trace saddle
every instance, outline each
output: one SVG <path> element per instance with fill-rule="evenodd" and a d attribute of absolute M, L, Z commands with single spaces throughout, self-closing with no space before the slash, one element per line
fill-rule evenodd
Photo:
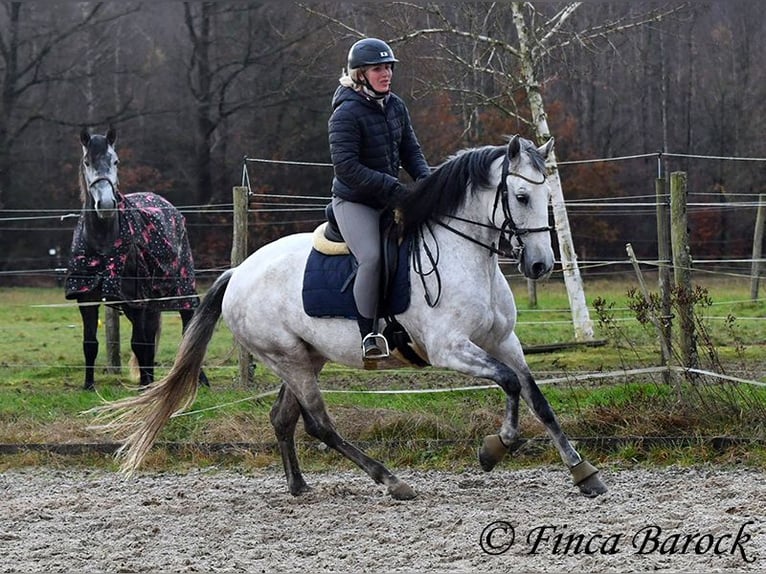
<path fill-rule="evenodd" d="M 358 314 L 352 288 L 357 269 L 356 260 L 350 252 L 342 236 L 332 209 L 332 204 L 328 204 L 325 210 L 326 221 L 319 225 L 313 233 L 313 247 L 309 255 L 304 273 L 302 297 L 305 312 L 312 317 L 341 317 L 355 320 Z M 401 238 L 393 212 L 388 211 L 381 218 L 381 247 L 383 260 L 379 301 L 379 315 L 386 323 L 383 333 L 392 350 L 398 349 L 405 360 L 420 367 L 429 364 L 412 350 L 410 337 L 394 316 L 407 310 L 410 302 L 409 259 L 412 242 L 409 238 Z"/>

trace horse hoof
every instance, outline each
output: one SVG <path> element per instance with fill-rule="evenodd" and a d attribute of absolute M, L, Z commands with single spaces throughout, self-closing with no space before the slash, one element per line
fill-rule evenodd
<path fill-rule="evenodd" d="M 479 461 L 482 469 L 487 472 L 491 471 L 502 459 L 507 454 L 508 450 L 498 434 L 485 436 L 482 445 L 479 449 L 478 454 Z"/>
<path fill-rule="evenodd" d="M 395 484 L 391 486 L 389 486 L 388 491 L 391 496 L 396 500 L 409 500 L 414 499 L 417 495 L 416 493 L 410 486 L 403 482 L 400 481 Z"/>
<path fill-rule="evenodd" d="M 300 484 L 292 485 L 289 488 L 291 496 L 297 497 L 311 491 L 311 487 L 304 482 Z"/>
<path fill-rule="evenodd" d="M 287 482 L 287 486 L 290 490 L 290 494 L 294 496 L 299 496 L 308 492 L 311 492 L 311 487 L 304 481 L 302 476 L 298 475 L 294 480 L 290 480 Z"/>
<path fill-rule="evenodd" d="M 607 486 L 600 480 L 598 470 L 586 460 L 581 460 L 581 462 L 570 468 L 574 483 L 579 489 L 582 494 L 589 497 L 594 497 L 607 492 Z"/>
<path fill-rule="evenodd" d="M 586 479 L 578 485 L 577 485 L 581 493 L 587 497 L 593 498 L 607 492 L 608 490 L 607 486 L 601 481 L 598 474 L 594 474 Z"/>

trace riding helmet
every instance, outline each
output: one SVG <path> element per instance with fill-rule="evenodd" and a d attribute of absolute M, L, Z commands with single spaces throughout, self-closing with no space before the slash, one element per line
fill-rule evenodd
<path fill-rule="evenodd" d="M 393 51 L 387 43 L 379 39 L 373 38 L 365 38 L 354 43 L 351 47 L 348 54 L 348 68 L 351 70 L 366 66 L 376 65 L 386 63 L 394 63 L 398 62 L 394 55 Z"/>

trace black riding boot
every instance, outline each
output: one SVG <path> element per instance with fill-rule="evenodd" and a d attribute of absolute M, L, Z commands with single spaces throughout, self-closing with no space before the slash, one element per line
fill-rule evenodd
<path fill-rule="evenodd" d="M 382 335 L 378 334 L 374 329 L 374 323 L 373 319 L 358 316 L 357 321 L 362 339 L 363 359 L 377 359 L 387 356 L 386 350 L 379 345 L 385 341 Z"/>

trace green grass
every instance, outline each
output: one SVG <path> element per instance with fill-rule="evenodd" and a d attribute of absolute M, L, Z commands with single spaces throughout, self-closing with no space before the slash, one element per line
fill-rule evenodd
<path fill-rule="evenodd" d="M 657 333 L 637 321 L 626 292 L 634 284 L 629 280 L 620 282 L 586 281 L 586 295 L 591 306 L 598 297 L 609 302 L 609 315 L 605 323 L 591 310 L 597 338 L 606 340 L 605 346 L 575 348 L 546 353 L 533 353 L 534 346 L 573 341 L 566 291 L 559 282 L 538 285 L 538 307 L 528 306 L 525 285 L 513 285 L 519 309 L 518 335 L 529 350 L 527 359 L 538 380 L 570 376 L 568 381 L 542 387 L 569 436 L 580 438 L 587 455 L 603 463 L 685 464 L 697 461 L 764 463 L 766 388 L 708 380 L 667 386 L 658 374 L 577 383 L 573 378 L 578 373 L 659 365 Z M 67 305 L 59 289 L 0 287 L 0 444 L 83 443 L 112 440 L 89 428 L 92 419 L 81 414 L 105 400 L 114 400 L 135 393 L 128 371 L 130 326 L 124 318 L 121 324 L 122 373 L 105 373 L 104 339 L 97 364 L 97 393 L 82 391 L 83 367 L 80 318 L 75 305 Z M 483 435 L 496 432 L 504 414 L 504 395 L 494 389 L 418 394 L 325 393 L 325 399 L 341 433 L 391 464 L 429 468 L 462 468 L 475 466 L 475 447 Z M 278 380 L 258 365 L 253 388 L 239 384 L 236 350 L 229 330 L 221 323 L 213 338 L 204 364 L 213 389 L 201 389 L 190 413 L 174 418 L 162 433 L 162 442 L 188 444 L 182 451 L 158 448 L 148 467 L 223 464 L 252 466 L 279 465 L 268 416 L 273 397 L 256 400 L 251 397 L 276 388 Z M 735 376 L 762 380 L 766 354 L 766 304 L 749 300 L 749 283 L 733 279 L 706 283 L 712 304 L 702 310 L 710 349 L 703 347 L 702 359 L 719 361 Z M 343 390 L 451 388 L 488 383 L 437 369 L 406 369 L 384 372 L 355 371 L 331 364 L 321 373 L 321 388 Z M 515 454 L 510 465 L 558 461 L 558 455 L 545 438 L 544 428 L 524 410 L 520 424 L 524 436 L 535 439 Z M 0 467 L 28 464 L 114 465 L 109 457 L 93 453 L 76 456 L 32 452 L 0 458 Z M 177 314 L 165 314 L 157 364 L 158 377 L 172 366 L 182 324 Z M 322 451 L 300 429 L 299 444 L 308 469 L 347 465 L 336 455 Z M 706 438 L 717 436 L 751 437 L 757 441 L 716 450 Z M 207 452 L 194 444 L 245 443 L 260 446 L 227 453 Z M 685 438 L 683 444 L 631 441 L 636 436 Z M 587 441 L 599 437 L 624 437 L 626 442 L 603 446 Z"/>

